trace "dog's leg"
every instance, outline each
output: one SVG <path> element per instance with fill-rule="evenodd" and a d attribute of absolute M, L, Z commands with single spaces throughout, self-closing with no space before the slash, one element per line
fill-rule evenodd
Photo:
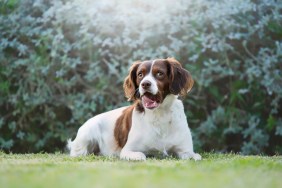
<path fill-rule="evenodd" d="M 191 158 L 197 161 L 202 159 L 201 155 L 198 155 L 200 154 L 194 152 L 193 147 L 193 143 L 191 134 L 189 129 L 188 128 L 186 136 L 183 139 L 179 144 L 177 148 L 176 146 L 174 153 L 175 152 L 180 159 L 191 159 Z"/>
<path fill-rule="evenodd" d="M 191 159 L 191 158 L 195 160 L 196 161 L 200 160 L 202 159 L 201 155 L 198 155 L 200 154 L 194 152 L 193 149 L 192 140 L 189 141 L 191 142 L 182 142 L 182 144 L 174 151 L 180 159 Z"/>

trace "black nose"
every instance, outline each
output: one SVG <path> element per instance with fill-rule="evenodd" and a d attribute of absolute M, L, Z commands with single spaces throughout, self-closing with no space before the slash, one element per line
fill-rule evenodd
<path fill-rule="evenodd" d="M 143 89 L 147 89 L 151 86 L 151 82 L 149 81 L 144 81 L 141 85 Z"/>

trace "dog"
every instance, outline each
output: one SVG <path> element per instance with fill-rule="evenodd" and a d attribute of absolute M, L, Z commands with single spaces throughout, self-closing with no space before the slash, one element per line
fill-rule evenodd
<path fill-rule="evenodd" d="M 184 107 L 182 101 L 177 97 L 184 97 L 191 89 L 194 82 L 189 72 L 183 68 L 181 64 L 174 58 L 168 58 L 166 59 L 159 59 L 147 61 L 138 61 L 133 64 L 129 71 L 129 75 L 125 78 L 123 86 L 126 98 L 130 101 L 134 101 L 132 105 L 120 108 L 100 114 L 86 121 L 79 129 L 76 137 L 74 141 L 68 140 L 68 145 L 70 152 L 70 156 L 83 156 L 92 153 L 104 156 L 118 156 L 122 159 L 127 160 L 146 160 L 146 155 L 151 155 L 157 152 L 162 153 L 166 156 L 170 154 L 175 155 L 181 159 L 188 159 L 201 160 L 201 156 L 193 151 L 193 146 L 191 134 L 184 111 Z"/>

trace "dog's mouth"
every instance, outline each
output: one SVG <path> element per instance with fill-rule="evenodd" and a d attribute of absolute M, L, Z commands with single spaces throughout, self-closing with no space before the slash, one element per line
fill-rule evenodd
<path fill-rule="evenodd" d="M 146 92 L 143 96 L 141 96 L 143 106 L 148 109 L 152 109 L 157 108 L 160 104 L 161 101 L 159 96 L 158 95 L 154 95 L 150 93 Z"/>

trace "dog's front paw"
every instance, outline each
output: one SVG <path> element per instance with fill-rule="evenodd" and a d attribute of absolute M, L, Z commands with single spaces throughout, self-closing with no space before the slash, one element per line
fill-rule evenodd
<path fill-rule="evenodd" d="M 122 154 L 121 152 L 120 158 L 124 160 L 129 160 L 140 161 L 144 161 L 146 160 L 146 156 L 141 152 L 123 152 Z"/>
<path fill-rule="evenodd" d="M 179 154 L 179 158 L 182 159 L 186 160 L 184 159 L 190 159 L 191 158 L 195 160 L 196 161 L 201 160 L 202 159 L 201 155 L 197 154 L 199 153 L 189 152 L 187 152 Z"/>
<path fill-rule="evenodd" d="M 192 158 L 196 161 L 198 161 L 202 159 L 201 155 L 197 153 L 194 153 L 193 157 Z"/>

